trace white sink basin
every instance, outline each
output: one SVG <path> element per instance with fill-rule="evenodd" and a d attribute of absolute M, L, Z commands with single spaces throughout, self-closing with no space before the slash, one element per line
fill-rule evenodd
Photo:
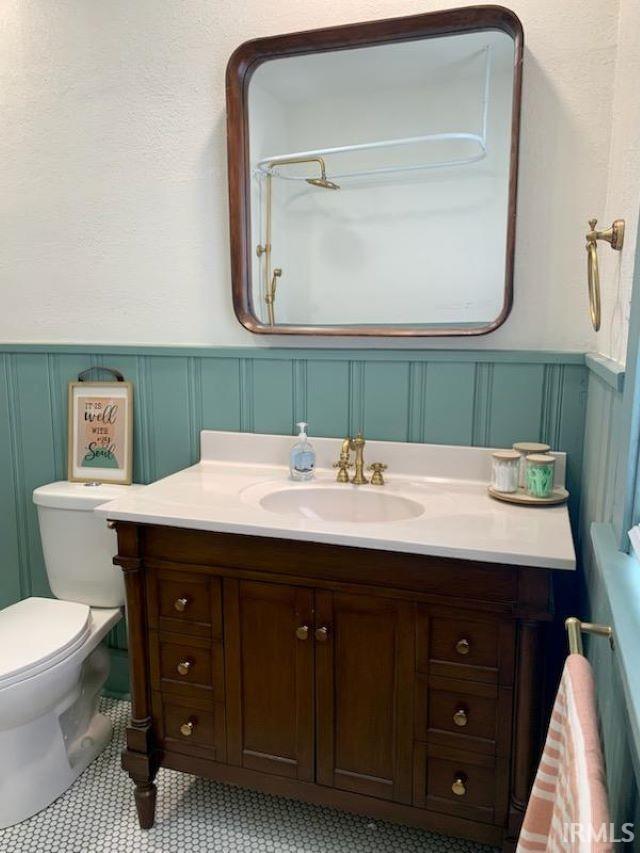
<path fill-rule="evenodd" d="M 260 500 L 260 505 L 270 512 L 281 515 L 294 515 L 300 517 L 325 521 L 342 522 L 382 523 L 414 518 L 423 514 L 424 506 L 417 502 L 401 496 L 346 486 L 333 488 L 288 488 L 269 493 Z"/>

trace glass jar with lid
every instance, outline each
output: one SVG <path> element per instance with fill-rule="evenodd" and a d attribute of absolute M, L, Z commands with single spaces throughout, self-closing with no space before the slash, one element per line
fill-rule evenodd
<path fill-rule="evenodd" d="M 520 454 L 514 450 L 500 450 L 492 453 L 492 479 L 491 483 L 492 487 L 495 491 L 506 493 L 515 493 L 518 489 L 519 476 Z"/>
<path fill-rule="evenodd" d="M 526 457 L 526 490 L 528 495 L 537 498 L 548 498 L 552 495 L 554 486 L 555 466 L 555 457 L 548 454 L 532 454 Z"/>
<path fill-rule="evenodd" d="M 519 485 L 524 488 L 526 484 L 526 456 L 533 454 L 548 454 L 551 448 L 547 443 L 533 442 L 522 442 L 517 442 L 513 444 L 513 449 L 520 454 L 520 468 Z"/>

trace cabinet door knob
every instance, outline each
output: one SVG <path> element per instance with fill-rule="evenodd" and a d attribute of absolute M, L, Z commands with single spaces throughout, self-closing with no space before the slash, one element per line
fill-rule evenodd
<path fill-rule="evenodd" d="M 467 779 L 466 775 L 462 773 L 457 773 L 451 786 L 452 792 L 457 796 L 462 796 L 466 795 L 466 784 Z"/>
<path fill-rule="evenodd" d="M 185 596 L 185 597 L 178 597 L 174 603 L 174 607 L 176 611 L 180 612 L 184 612 L 187 607 L 189 603 L 189 598 Z"/>
<path fill-rule="evenodd" d="M 324 626 L 316 629 L 315 632 L 315 637 L 316 641 L 321 642 L 326 642 L 328 638 L 328 628 Z"/>
<path fill-rule="evenodd" d="M 296 638 L 303 641 L 308 639 L 309 635 L 309 628 L 306 624 L 302 626 L 299 626 L 296 630 Z"/>
<path fill-rule="evenodd" d="M 468 716 L 466 710 L 460 706 L 453 715 L 453 721 L 457 726 L 461 727 L 465 727 L 468 722 Z"/>
<path fill-rule="evenodd" d="M 192 668 L 193 661 L 189 659 L 185 659 L 180 661 L 177 665 L 177 669 L 178 673 L 182 676 L 187 676 Z"/>
<path fill-rule="evenodd" d="M 469 654 L 470 650 L 470 644 L 469 640 L 465 638 L 460 638 L 462 639 L 458 640 L 455 646 L 456 652 L 461 655 L 465 655 Z"/>
<path fill-rule="evenodd" d="M 196 726 L 196 719 L 192 716 L 188 721 L 184 722 L 180 727 L 180 733 L 185 737 L 190 737 L 193 733 Z"/>

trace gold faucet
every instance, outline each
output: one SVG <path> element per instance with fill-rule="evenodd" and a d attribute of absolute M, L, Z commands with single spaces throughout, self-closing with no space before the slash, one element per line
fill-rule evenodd
<path fill-rule="evenodd" d="M 333 467 L 338 468 L 337 482 L 342 483 L 348 483 L 349 481 L 348 469 L 353 467 L 350 461 L 351 439 L 347 436 L 342 443 L 338 462 L 334 463 Z"/>
<path fill-rule="evenodd" d="M 364 474 L 364 449 L 366 442 L 362 434 L 358 433 L 355 438 L 346 437 L 342 442 L 340 454 L 338 462 L 334 463 L 334 467 L 338 468 L 337 481 L 341 483 L 346 483 L 350 482 L 356 485 L 368 484 L 368 480 Z M 353 478 L 349 480 L 348 470 L 354 466 L 350 459 L 351 450 L 355 452 L 355 472 Z"/>
<path fill-rule="evenodd" d="M 350 440 L 350 448 L 355 451 L 355 471 L 354 476 L 351 482 L 356 485 L 366 484 L 368 481 L 363 472 L 364 468 L 364 455 L 365 440 L 362 434 L 358 433 L 355 438 Z"/>

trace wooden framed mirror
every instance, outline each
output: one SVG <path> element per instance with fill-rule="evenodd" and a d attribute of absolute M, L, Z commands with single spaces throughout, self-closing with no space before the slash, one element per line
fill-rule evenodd
<path fill-rule="evenodd" d="M 234 52 L 227 67 L 227 123 L 233 304 L 238 320 L 251 332 L 267 334 L 370 336 L 450 336 L 487 334 L 503 324 L 512 307 L 523 31 L 516 14 L 497 5 L 471 7 L 246 41 Z"/>

